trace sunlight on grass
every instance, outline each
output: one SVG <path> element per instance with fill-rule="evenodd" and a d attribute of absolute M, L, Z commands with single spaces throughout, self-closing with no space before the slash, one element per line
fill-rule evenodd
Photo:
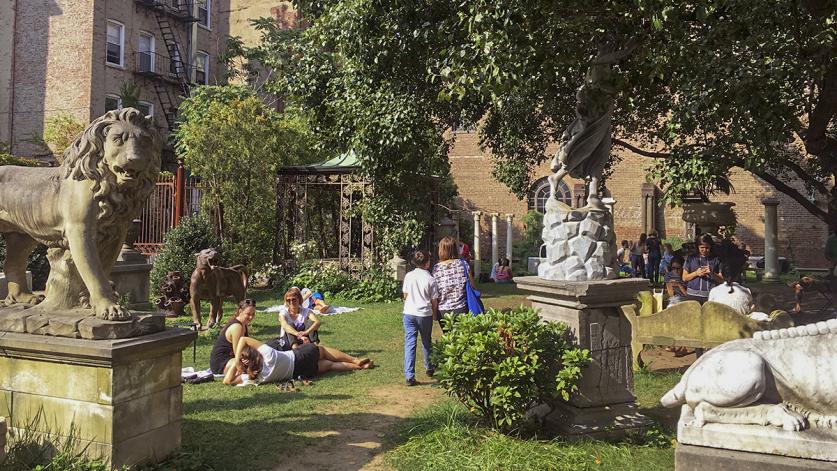
<path fill-rule="evenodd" d="M 373 392 L 381 389 L 402 387 L 403 337 L 400 303 L 359 304 L 341 300 L 330 300 L 339 305 L 362 307 L 358 312 L 322 317 L 321 342 L 356 356 L 370 356 L 378 367 L 369 371 L 326 375 L 298 392 L 279 392 L 272 385 L 238 388 L 224 386 L 219 382 L 197 385 L 184 385 L 183 450 L 217 469 L 274 469 L 283 458 L 317 443 L 318 447 L 339 443 L 341 436 L 334 431 L 394 418 L 369 411 L 383 400 Z M 504 470 L 555 469 L 560 470 L 609 469 L 654 471 L 673 468 L 673 449 L 633 443 L 608 444 L 600 443 L 567 444 L 550 440 L 523 440 L 498 434 L 477 425 L 473 416 L 451 399 L 443 399 L 411 419 L 394 419 L 395 429 L 384 438 L 387 464 L 395 469 Z M 635 377 L 638 402 L 655 419 L 666 421 L 666 411 L 659 411 L 657 399 L 680 378 L 678 374 L 639 372 Z M 482 284 L 481 288 L 487 307 L 513 307 L 525 302 L 525 294 L 513 285 Z M 256 338 L 267 340 L 278 334 L 276 314 L 258 312 L 250 332 Z M 206 369 L 214 337 L 201 335 L 198 340 L 196 364 L 192 363 L 192 348 L 183 352 L 183 365 Z M 281 302 L 281 293 L 265 291 L 251 292 L 260 310 Z M 227 302 L 224 306 L 225 320 L 234 312 L 233 305 Z M 662 427 L 664 443 L 672 437 L 669 425 Z M 441 334 L 436 326 L 434 338 Z"/>

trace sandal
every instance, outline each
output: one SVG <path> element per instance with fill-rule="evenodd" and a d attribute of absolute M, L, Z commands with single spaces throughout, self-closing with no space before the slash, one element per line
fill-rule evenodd
<path fill-rule="evenodd" d="M 374 368 L 374 364 L 372 360 L 368 358 L 364 358 L 359 361 L 358 366 L 362 369 L 370 369 Z"/>

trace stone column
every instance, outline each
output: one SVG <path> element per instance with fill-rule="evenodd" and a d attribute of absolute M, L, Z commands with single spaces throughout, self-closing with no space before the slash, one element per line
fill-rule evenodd
<path fill-rule="evenodd" d="M 511 263 L 513 255 L 512 247 L 513 245 L 513 214 L 506 214 L 507 231 L 506 236 L 506 257 L 509 261 Z"/>
<path fill-rule="evenodd" d="M 655 228 L 655 215 L 656 211 L 655 196 L 655 188 L 653 184 L 647 182 L 642 184 L 641 190 L 642 198 L 642 207 L 641 209 L 643 225 L 643 232 L 650 234 Z"/>
<path fill-rule="evenodd" d="M 763 281 L 779 281 L 780 269 L 778 255 L 778 210 L 779 200 L 775 198 L 766 198 L 761 201 L 764 206 L 764 273 Z"/>
<path fill-rule="evenodd" d="M 491 216 L 492 245 L 491 262 L 492 270 L 499 258 L 498 241 L 498 223 L 499 213 L 492 213 Z"/>
<path fill-rule="evenodd" d="M 473 211 L 474 223 L 474 237 L 472 250 L 473 262 L 473 270 L 474 280 L 477 281 L 480 273 L 480 243 L 481 221 L 482 211 Z"/>

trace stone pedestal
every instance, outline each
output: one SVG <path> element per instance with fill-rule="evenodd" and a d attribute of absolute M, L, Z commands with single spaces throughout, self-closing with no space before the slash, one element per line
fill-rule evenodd
<path fill-rule="evenodd" d="M 111 272 L 111 279 L 114 283 L 115 289 L 121 296 L 127 296 L 126 306 L 133 310 L 148 310 L 152 308 L 149 301 L 150 295 L 150 274 L 152 267 L 147 258 L 135 249 L 132 244 L 125 243 Z"/>
<path fill-rule="evenodd" d="M 182 390 L 180 379 L 181 352 L 196 336 L 195 332 L 182 329 L 172 329 L 139 338 L 97 341 L 0 332 L 0 417 L 5 417 L 11 429 L 31 428 L 34 433 L 65 436 L 72 427 L 79 448 L 89 457 L 106 459 L 113 467 L 163 459 L 181 446 Z"/>
<path fill-rule="evenodd" d="M 584 369 L 578 392 L 572 395 L 568 404 L 558 404 L 555 411 L 546 418 L 547 424 L 571 438 L 617 438 L 631 431 L 639 431 L 651 423 L 649 419 L 638 413 L 633 392 L 633 373 L 631 361 L 631 325 L 621 312 L 619 306 L 632 303 L 638 291 L 650 289 L 648 280 L 636 278 L 576 282 L 544 280 L 538 277 L 514 277 L 518 287 L 533 293 L 528 298 L 544 320 L 565 322 L 575 335 L 580 346 L 589 350 L 593 361 Z"/>
<path fill-rule="evenodd" d="M 708 423 L 701 427 L 691 425 L 694 419 L 693 412 L 687 404 L 681 407 L 681 414 L 677 430 L 677 438 L 679 443 L 697 447 L 732 450 L 750 455 L 772 455 L 762 461 L 783 457 L 798 458 L 802 461 L 810 462 L 812 467 L 816 463 L 828 462 L 830 469 L 837 470 L 837 429 L 814 427 L 801 431 L 787 431 L 778 427 L 754 425 Z M 815 467 L 809 469 L 821 469 Z"/>
<path fill-rule="evenodd" d="M 675 453 L 675 471 L 814 471 L 837 471 L 837 464 L 823 461 L 740 451 L 736 451 L 691 445 L 678 444 Z"/>

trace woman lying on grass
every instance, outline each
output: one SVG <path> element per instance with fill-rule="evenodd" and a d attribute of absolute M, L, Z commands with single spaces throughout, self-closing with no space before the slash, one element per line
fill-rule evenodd
<path fill-rule="evenodd" d="M 236 348 L 235 367 L 226 369 L 223 383 L 229 385 L 241 384 L 243 380 L 242 375 L 246 374 L 250 380 L 260 383 L 275 383 L 297 378 L 309 379 L 330 371 L 347 371 L 374 368 L 373 362 L 367 358 L 359 359 L 335 349 L 311 344 L 304 344 L 293 350 L 287 351 L 279 351 L 255 339 L 248 337 L 241 337 Z"/>

